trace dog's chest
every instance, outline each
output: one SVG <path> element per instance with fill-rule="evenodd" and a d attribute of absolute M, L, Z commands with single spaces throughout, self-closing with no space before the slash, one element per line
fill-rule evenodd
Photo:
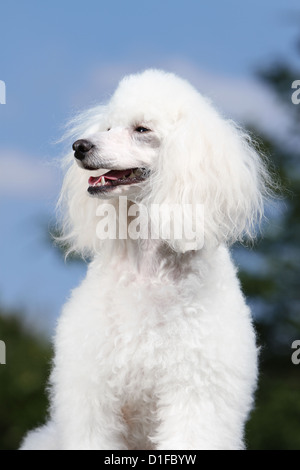
<path fill-rule="evenodd" d="M 178 346 L 185 338 L 190 336 L 191 340 L 195 329 L 195 320 L 199 312 L 199 303 L 195 297 L 189 293 L 187 283 L 157 282 L 145 282 L 136 278 L 123 276 L 118 279 L 106 281 L 101 290 L 101 298 L 98 302 L 105 315 L 103 326 L 105 325 L 104 346 L 106 361 L 110 362 L 112 370 L 118 370 L 121 375 L 127 373 L 126 380 L 137 380 L 139 386 L 142 380 L 146 379 L 148 374 L 153 375 L 153 369 L 158 373 L 171 366 L 174 361 L 178 361 Z"/>

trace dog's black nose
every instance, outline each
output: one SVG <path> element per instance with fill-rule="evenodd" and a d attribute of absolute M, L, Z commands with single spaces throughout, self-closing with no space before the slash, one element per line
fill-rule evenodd
<path fill-rule="evenodd" d="M 83 139 L 82 139 L 75 141 L 72 147 L 75 153 L 76 154 L 74 154 L 77 159 L 82 160 L 85 158 L 86 153 L 94 147 L 94 146 L 90 141 Z"/>

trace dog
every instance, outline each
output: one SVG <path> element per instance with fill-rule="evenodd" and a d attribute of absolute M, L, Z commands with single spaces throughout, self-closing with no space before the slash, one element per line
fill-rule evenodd
<path fill-rule="evenodd" d="M 74 251 L 91 259 L 86 278 L 72 293 L 59 321 L 55 339 L 55 354 L 50 381 L 50 418 L 46 425 L 29 433 L 22 444 L 22 450 L 126 450 L 130 449 L 157 450 L 244 450 L 244 427 L 253 405 L 258 373 L 258 351 L 250 310 L 245 301 L 229 249 L 234 242 L 254 239 L 263 214 L 265 200 L 269 193 L 270 177 L 264 160 L 245 131 L 224 117 L 188 82 L 171 73 L 150 69 L 123 79 L 107 105 L 99 106 L 81 114 L 72 121 L 67 136 L 73 143 L 73 152 L 66 157 L 68 167 L 59 202 L 64 242 Z M 141 207 L 144 216 L 139 219 L 140 225 L 154 226 L 154 237 L 129 236 L 130 224 Z M 98 227 L 112 208 L 107 225 L 114 225 L 116 238 L 107 230 L 106 238 Z M 190 221 L 193 237 L 175 233 L 182 220 Z M 166 217 L 159 208 L 178 208 Z M 161 226 L 166 229 L 167 221 L 171 224 L 167 236 L 162 236 Z"/>

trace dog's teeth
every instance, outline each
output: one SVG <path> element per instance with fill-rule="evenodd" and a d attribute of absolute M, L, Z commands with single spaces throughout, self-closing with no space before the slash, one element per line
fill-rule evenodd
<path fill-rule="evenodd" d="M 105 180 L 104 175 L 101 179 L 101 184 L 102 186 L 105 185 Z"/>
<path fill-rule="evenodd" d="M 135 176 L 134 172 L 132 171 L 129 177 L 130 178 L 134 178 Z"/>
<path fill-rule="evenodd" d="M 126 179 L 125 175 L 123 175 L 121 179 L 123 180 Z"/>

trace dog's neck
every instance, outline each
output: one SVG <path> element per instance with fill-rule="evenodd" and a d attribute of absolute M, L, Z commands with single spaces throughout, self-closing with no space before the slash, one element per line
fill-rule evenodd
<path fill-rule="evenodd" d="M 197 256 L 197 252 L 193 251 L 188 251 L 184 254 L 173 250 L 167 240 L 156 237 L 153 237 L 151 222 L 147 217 L 143 219 L 141 218 L 138 224 L 135 217 L 129 215 L 132 202 L 128 201 L 121 211 L 119 202 L 117 221 L 116 234 L 116 239 L 107 240 L 101 250 L 102 258 L 106 264 L 112 266 L 114 260 L 118 264 L 118 268 L 124 263 L 137 273 L 137 275 L 146 279 L 156 279 L 159 272 L 161 277 L 169 278 L 173 280 L 187 276 L 193 269 L 194 264 L 192 260 Z M 147 232 L 139 232 L 139 230 L 145 230 L 146 226 Z M 134 234 L 131 232 L 133 226 L 135 229 Z M 137 225 L 142 225 L 138 230 Z"/>
<path fill-rule="evenodd" d="M 191 272 L 192 266 L 191 260 L 195 256 L 195 252 L 179 253 L 174 252 L 166 243 L 165 241 L 148 239 L 144 240 L 138 239 L 140 240 L 127 240 L 126 247 L 126 256 L 128 261 L 137 271 L 142 277 L 149 278 L 157 278 L 157 273 L 159 272 L 161 276 L 165 276 L 172 279 L 182 278 L 183 277 Z"/>

